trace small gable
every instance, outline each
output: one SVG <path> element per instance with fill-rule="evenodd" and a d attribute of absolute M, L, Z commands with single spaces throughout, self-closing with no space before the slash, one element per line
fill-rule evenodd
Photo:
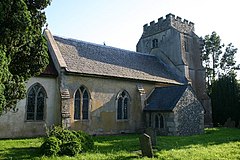
<path fill-rule="evenodd" d="M 187 87 L 189 87 L 186 85 L 182 85 L 184 86 L 177 86 L 159 87 L 155 88 L 154 90 L 147 100 L 146 106 L 144 109 L 144 111 L 172 111 L 177 104 L 178 100 L 179 101 Z"/>
<path fill-rule="evenodd" d="M 146 106 L 144 109 L 146 117 L 146 124 L 150 124 L 147 126 L 157 129 L 158 133 L 162 135 L 188 135 L 199 134 L 203 133 L 204 123 L 204 116 L 203 107 L 196 97 L 190 85 L 185 85 L 181 86 L 158 87 L 154 90 L 147 100 Z M 159 123 L 162 123 L 164 127 L 160 127 Z M 160 119 L 162 115 L 162 119 L 166 119 L 164 121 Z"/>
<path fill-rule="evenodd" d="M 40 76 L 44 76 L 57 77 L 58 75 L 58 73 L 55 67 L 51 56 L 48 50 L 49 55 L 48 53 L 49 57 L 49 63 L 45 69 L 40 75 Z"/>

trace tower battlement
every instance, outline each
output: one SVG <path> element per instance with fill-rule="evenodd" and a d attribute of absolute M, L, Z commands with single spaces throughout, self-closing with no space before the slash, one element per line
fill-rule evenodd
<path fill-rule="evenodd" d="M 172 27 L 176 29 L 181 32 L 186 33 L 188 33 L 194 31 L 194 23 L 180 17 L 175 17 L 175 15 L 170 13 L 171 14 L 166 15 L 166 18 L 162 17 L 159 18 L 157 22 L 154 21 L 150 22 L 150 26 L 149 24 L 145 24 L 143 27 L 143 35 L 141 36 L 146 37 L 152 35 L 165 30 L 170 29 L 168 28 Z"/>

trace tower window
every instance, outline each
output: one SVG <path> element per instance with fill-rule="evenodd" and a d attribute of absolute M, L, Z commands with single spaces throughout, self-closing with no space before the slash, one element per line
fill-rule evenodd
<path fill-rule="evenodd" d="M 185 52 L 189 52 L 189 39 L 186 37 L 184 37 L 184 44 Z"/>
<path fill-rule="evenodd" d="M 158 39 L 153 39 L 152 42 L 152 48 L 158 48 Z"/>

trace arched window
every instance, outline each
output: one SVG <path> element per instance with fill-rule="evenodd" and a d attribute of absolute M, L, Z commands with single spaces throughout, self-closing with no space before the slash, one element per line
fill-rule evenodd
<path fill-rule="evenodd" d="M 153 39 L 152 42 L 152 48 L 158 48 L 158 39 Z"/>
<path fill-rule="evenodd" d="M 185 52 L 189 52 L 189 39 L 186 37 L 184 37 L 184 46 Z"/>
<path fill-rule="evenodd" d="M 164 119 L 162 115 L 161 114 L 157 114 L 156 116 L 155 114 L 155 128 L 164 128 Z"/>
<path fill-rule="evenodd" d="M 160 115 L 160 124 L 159 128 L 164 128 L 164 119 L 163 115 L 160 114 L 159 117 Z"/>
<path fill-rule="evenodd" d="M 77 120 L 87 120 L 89 117 L 89 95 L 87 89 L 83 86 L 82 86 L 75 92 L 74 103 L 74 119 Z"/>
<path fill-rule="evenodd" d="M 117 119 L 120 120 L 128 119 L 128 113 L 130 100 L 129 93 L 128 95 L 127 91 L 123 90 L 125 91 L 120 92 L 117 97 Z"/>
<path fill-rule="evenodd" d="M 157 115 L 155 115 L 155 128 L 159 128 L 159 116 Z"/>
<path fill-rule="evenodd" d="M 36 121 L 43 120 L 44 120 L 44 111 L 46 107 L 45 104 L 46 106 L 45 100 L 46 102 L 46 96 L 47 98 L 46 92 L 42 85 L 38 84 L 40 83 L 35 83 L 37 84 L 32 85 L 29 90 L 27 96 L 27 104 L 26 120 Z"/>

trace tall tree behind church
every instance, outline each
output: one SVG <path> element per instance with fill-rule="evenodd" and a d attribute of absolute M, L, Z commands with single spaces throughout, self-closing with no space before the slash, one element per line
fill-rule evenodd
<path fill-rule="evenodd" d="M 211 85 L 214 81 L 223 76 L 231 74 L 232 75 L 236 75 L 235 70 L 239 69 L 239 65 L 236 65 L 235 56 L 237 52 L 237 48 L 234 47 L 232 43 L 230 43 L 224 48 L 225 45 L 221 42 L 221 39 L 219 35 L 214 31 L 213 31 L 211 35 L 206 35 L 203 41 L 204 41 L 203 45 L 202 54 L 203 66 L 205 67 L 206 71 L 206 78 L 207 88 L 210 95 L 211 89 Z"/>
<path fill-rule="evenodd" d="M 42 34 L 42 28 L 46 22 L 46 17 L 43 11 L 50 4 L 51 0 L 1 0 L 0 3 L 0 115 L 4 112 L 15 110 L 15 105 L 19 100 L 24 98 L 26 90 L 25 83 L 30 77 L 39 75 L 46 67 L 48 63 L 48 52 L 46 41 Z"/>
<path fill-rule="evenodd" d="M 232 43 L 230 43 L 225 47 L 221 42 L 220 36 L 215 32 L 210 35 L 206 35 L 204 39 L 204 44 L 202 52 L 202 56 L 203 64 L 206 70 L 206 77 L 207 89 L 212 101 L 213 121 L 215 126 L 219 125 L 223 125 L 225 121 L 229 118 L 231 118 L 237 122 L 237 124 L 240 119 L 240 87 L 236 79 L 236 70 L 239 69 L 239 65 L 236 64 L 235 56 L 237 53 L 237 48 L 234 47 Z"/>
<path fill-rule="evenodd" d="M 206 70 L 206 74 L 207 88 L 209 89 L 210 86 L 213 81 L 215 80 L 216 76 L 217 70 L 220 64 L 219 60 L 219 56 L 222 54 L 222 50 L 223 44 L 221 44 L 221 40 L 219 34 L 218 36 L 216 32 L 212 32 L 212 34 L 210 35 L 206 35 L 204 39 L 204 45 L 202 53 L 202 56 L 203 64 Z"/>

